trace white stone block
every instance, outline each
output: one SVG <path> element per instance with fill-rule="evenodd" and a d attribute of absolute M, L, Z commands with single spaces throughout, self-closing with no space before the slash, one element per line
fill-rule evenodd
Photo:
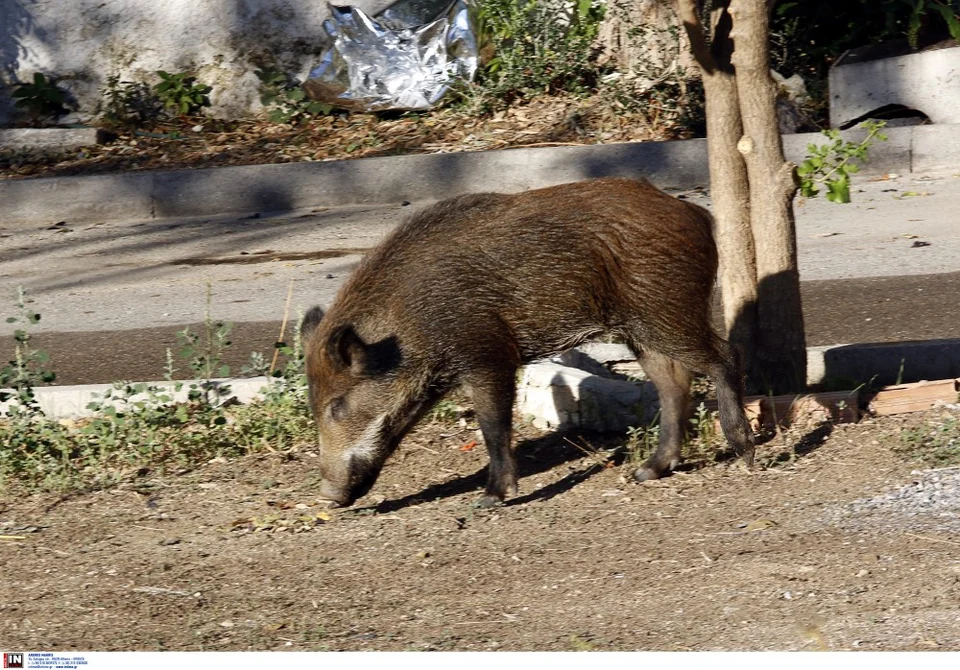
<path fill-rule="evenodd" d="M 855 54 L 846 54 L 832 68 L 829 75 L 830 105 L 830 122 L 833 127 L 839 127 L 886 105 L 900 105 L 923 112 L 936 124 L 960 123 L 960 46 L 930 50 L 902 56 L 855 62 Z"/>
<path fill-rule="evenodd" d="M 603 377 L 553 362 L 541 362 L 529 365 L 524 370 L 518 389 L 518 408 L 521 414 L 532 418 L 534 425 L 542 429 L 580 428 L 605 432 L 620 432 L 629 427 L 649 423 L 656 415 L 659 405 L 653 384 L 637 384 Z"/>
<path fill-rule="evenodd" d="M 8 129 L 0 130 L 0 149 L 43 151 L 71 151 L 104 142 L 107 134 L 103 131 L 95 128 L 31 128 L 27 129 Z"/>

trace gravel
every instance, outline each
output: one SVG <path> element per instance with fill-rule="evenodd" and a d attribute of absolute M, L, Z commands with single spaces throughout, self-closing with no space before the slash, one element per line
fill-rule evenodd
<path fill-rule="evenodd" d="M 913 481 L 887 493 L 868 498 L 864 498 L 827 510 L 825 519 L 829 524 L 865 530 L 882 528 L 903 530 L 924 529 L 960 533 L 960 466 L 955 467 L 912 472 Z"/>

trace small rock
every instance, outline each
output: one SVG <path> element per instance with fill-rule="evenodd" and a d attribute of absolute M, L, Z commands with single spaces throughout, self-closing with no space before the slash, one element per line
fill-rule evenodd
<path fill-rule="evenodd" d="M 166 539 L 162 539 L 157 543 L 161 546 L 172 546 L 177 545 L 181 543 L 181 538 L 168 538 Z"/>
<path fill-rule="evenodd" d="M 196 125 L 191 128 L 192 132 L 199 133 L 203 131 L 205 126 L 201 125 Z"/>

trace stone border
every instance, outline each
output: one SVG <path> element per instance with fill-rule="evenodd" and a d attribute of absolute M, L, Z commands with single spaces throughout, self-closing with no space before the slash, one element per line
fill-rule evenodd
<path fill-rule="evenodd" d="M 610 377 L 602 367 L 609 363 L 635 360 L 626 345 L 590 343 L 549 361 L 527 366 L 518 396 L 530 406 L 542 406 L 549 409 L 558 404 L 563 412 L 580 412 L 584 421 L 591 424 L 610 421 L 610 414 L 634 417 L 634 407 L 642 405 L 643 416 L 651 420 L 656 410 L 655 392 Z M 808 384 L 815 385 L 831 379 L 858 382 L 872 381 L 874 387 L 897 383 L 960 377 L 960 339 L 844 345 L 808 348 Z M 111 384 L 41 387 L 36 389 L 41 408 L 52 419 L 89 416 L 88 406 L 94 396 L 112 388 Z M 232 398 L 246 403 L 259 396 L 261 390 L 272 381 L 265 377 L 215 380 L 230 385 Z M 583 407 L 578 393 L 581 387 L 589 397 L 614 398 L 616 405 Z M 187 380 L 181 382 L 183 389 L 173 399 L 184 402 L 189 385 L 200 382 Z M 177 382 L 147 382 L 170 392 Z M 567 394 L 569 403 L 553 403 L 558 393 Z M 576 386 L 576 397 L 565 390 Z"/>
<path fill-rule="evenodd" d="M 662 188 L 691 189 L 709 184 L 706 139 L 517 149 L 463 153 L 431 154 L 171 171 L 132 172 L 102 175 L 0 181 L 0 228 L 45 226 L 62 220 L 72 224 L 299 211 L 314 208 L 364 204 L 379 205 L 442 199 L 470 192 L 493 191 L 512 192 L 605 176 L 645 177 Z M 873 145 L 863 174 L 918 173 L 957 169 L 960 164 L 960 125 L 931 125 L 887 129 L 888 141 Z M 808 144 L 825 142 L 821 134 L 785 135 L 784 144 L 788 160 L 802 161 Z M 845 131 L 846 138 L 863 137 L 863 130 Z"/>
<path fill-rule="evenodd" d="M 93 412 L 86 407 L 93 401 L 101 399 L 105 392 L 116 387 L 112 384 L 92 384 L 88 385 L 39 387 L 34 390 L 41 409 L 48 418 L 55 420 L 66 418 L 79 418 L 92 416 Z M 262 389 L 272 383 L 271 378 L 259 377 L 212 380 L 217 384 L 230 386 L 230 392 L 222 398 L 222 402 L 232 402 L 247 403 L 259 397 Z M 173 402 L 187 402 L 191 385 L 201 384 L 200 380 L 184 380 L 173 382 L 162 381 L 145 383 L 171 396 Z M 146 399 L 147 394 L 141 393 L 130 396 L 129 400 L 133 402 Z M 119 402 L 105 402 L 109 406 L 121 407 Z M 122 385 L 131 387 L 141 382 L 129 382 Z M 11 402 L 0 403 L 0 411 Z M 180 385 L 180 391 L 175 390 Z"/>
<path fill-rule="evenodd" d="M 960 377 L 960 338 L 931 340 L 876 343 L 840 344 L 807 348 L 807 385 L 812 386 L 841 381 L 860 383 L 872 382 L 873 386 L 918 382 L 925 380 Z M 626 345 L 618 344 L 589 343 L 559 356 L 559 362 L 574 367 L 591 370 L 579 362 L 578 357 L 583 356 L 599 364 L 634 361 L 635 357 Z"/>
<path fill-rule="evenodd" d="M 26 128 L 0 129 L 0 149 L 5 149 L 37 151 L 71 151 L 90 146 L 107 142 L 112 134 L 102 129 L 87 127 L 77 128 Z"/>

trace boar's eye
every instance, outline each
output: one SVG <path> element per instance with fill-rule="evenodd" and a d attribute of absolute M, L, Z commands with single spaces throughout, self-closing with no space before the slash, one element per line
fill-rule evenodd
<path fill-rule="evenodd" d="M 346 414 L 346 402 L 343 396 L 334 398 L 329 404 L 328 410 L 332 419 L 336 421 L 342 420 Z"/>

